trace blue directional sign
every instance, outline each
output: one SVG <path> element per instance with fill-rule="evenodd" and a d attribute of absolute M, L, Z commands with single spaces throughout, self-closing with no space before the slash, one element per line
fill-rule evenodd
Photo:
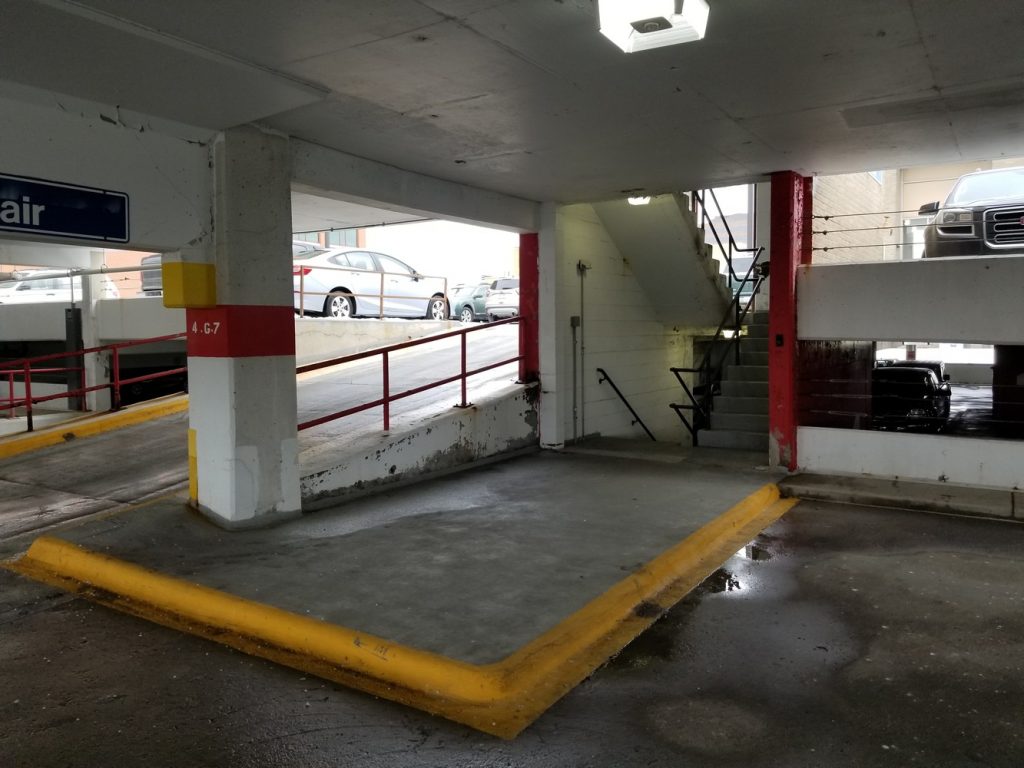
<path fill-rule="evenodd" d="M 32 178 L 0 174 L 0 230 L 78 239 L 125 242 L 129 239 L 128 196 L 123 193 Z"/>

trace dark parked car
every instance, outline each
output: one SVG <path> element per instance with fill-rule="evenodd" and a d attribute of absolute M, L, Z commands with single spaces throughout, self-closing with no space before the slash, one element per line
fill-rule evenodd
<path fill-rule="evenodd" d="M 944 361 L 918 360 L 881 360 L 876 363 L 876 367 L 905 367 L 928 368 L 934 372 L 947 391 L 951 388 L 949 387 L 950 376 L 946 372 Z"/>
<path fill-rule="evenodd" d="M 923 258 L 955 256 L 986 256 L 1024 253 L 1024 166 L 971 173 L 960 177 L 943 203 L 933 202 L 921 207 L 919 214 L 934 216 L 925 229 Z"/>
<path fill-rule="evenodd" d="M 873 427 L 880 429 L 897 429 L 913 427 L 938 431 L 944 426 L 950 414 L 951 395 L 949 383 L 941 380 L 931 367 L 912 367 L 902 364 L 876 366 L 872 371 L 872 405 Z"/>
<path fill-rule="evenodd" d="M 451 311 L 451 317 L 465 323 L 487 319 L 485 303 L 490 282 L 481 282 L 458 285 L 454 288 L 450 299 Z"/>

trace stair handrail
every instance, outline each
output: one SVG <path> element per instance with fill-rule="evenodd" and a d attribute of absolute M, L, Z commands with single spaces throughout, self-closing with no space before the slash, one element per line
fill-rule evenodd
<path fill-rule="evenodd" d="M 741 281 L 734 268 L 733 263 L 734 255 L 740 253 L 757 253 L 758 247 L 739 248 L 727 219 L 723 212 L 714 190 L 709 188 L 705 190 L 692 190 L 691 195 L 692 211 L 702 232 L 710 231 L 719 249 L 725 257 L 728 271 L 728 283 L 730 292 L 737 293 L 741 292 L 745 281 Z M 719 217 L 724 226 L 727 237 L 727 245 L 724 245 L 712 218 L 708 212 L 707 199 L 709 195 Z M 756 196 L 752 213 L 756 225 Z M 739 288 L 733 288 L 737 282 L 741 282 Z"/>
<path fill-rule="evenodd" d="M 657 441 L 654 435 L 634 409 L 625 396 L 619 389 L 606 371 L 599 367 L 595 370 L 602 376 L 600 377 L 598 383 L 608 382 L 614 391 L 625 405 L 633 417 L 632 425 L 639 424 L 645 431 L 652 441 Z"/>
<path fill-rule="evenodd" d="M 752 249 L 755 253 L 751 263 L 723 316 L 699 365 L 695 367 L 673 367 L 669 370 L 675 375 L 688 399 L 688 403 L 671 403 L 670 407 L 676 412 L 691 435 L 693 445 L 698 445 L 698 432 L 707 427 L 713 407 L 714 387 L 721 377 L 721 373 L 730 351 L 735 347 L 736 363 L 740 358 L 740 329 L 764 281 L 769 276 L 769 263 L 760 261 L 764 253 L 764 246 Z M 727 328 L 732 331 L 717 363 L 713 363 L 717 342 L 722 339 Z M 698 384 L 692 391 L 681 376 L 685 373 L 699 375 Z M 753 284 L 746 300 L 742 302 L 745 286 L 749 283 Z M 683 411 L 693 412 L 693 423 L 684 416 Z"/>

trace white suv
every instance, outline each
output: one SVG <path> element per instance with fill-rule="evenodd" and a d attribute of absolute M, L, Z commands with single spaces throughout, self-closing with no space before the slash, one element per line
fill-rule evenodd
<path fill-rule="evenodd" d="M 519 312 L 519 278 L 501 278 L 493 282 L 488 290 L 484 308 L 489 321 L 517 316 Z"/>

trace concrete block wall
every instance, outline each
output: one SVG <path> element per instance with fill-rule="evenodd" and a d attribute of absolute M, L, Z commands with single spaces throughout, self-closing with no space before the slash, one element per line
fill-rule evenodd
<path fill-rule="evenodd" d="M 619 252 L 590 204 L 558 207 L 555 217 L 557 303 L 554 317 L 542 315 L 542 334 L 557 334 L 559 352 L 557 363 L 561 426 L 566 441 L 573 438 L 572 383 L 573 352 L 570 317 L 583 314 L 583 361 L 577 351 L 578 376 L 576 434 L 647 438 L 640 425 L 631 425 L 632 417 L 607 383 L 599 383 L 596 368 L 604 368 L 659 440 L 681 441 L 683 426 L 667 404 L 678 401 L 683 393 L 668 368 L 692 365 L 692 330 L 665 326 L 657 320 L 652 304 L 636 279 L 624 255 Z M 577 263 L 581 261 L 589 266 L 583 280 L 583 305 L 581 310 L 580 284 Z"/>
<path fill-rule="evenodd" d="M 813 240 L 813 263 L 841 263 L 875 261 L 900 258 L 895 244 L 901 241 L 902 215 L 894 212 L 899 210 L 900 187 L 898 171 L 881 171 L 880 181 L 867 172 L 815 177 L 813 191 L 813 211 L 816 216 L 871 212 L 873 215 L 814 220 L 814 231 L 829 234 L 815 234 Z"/>

